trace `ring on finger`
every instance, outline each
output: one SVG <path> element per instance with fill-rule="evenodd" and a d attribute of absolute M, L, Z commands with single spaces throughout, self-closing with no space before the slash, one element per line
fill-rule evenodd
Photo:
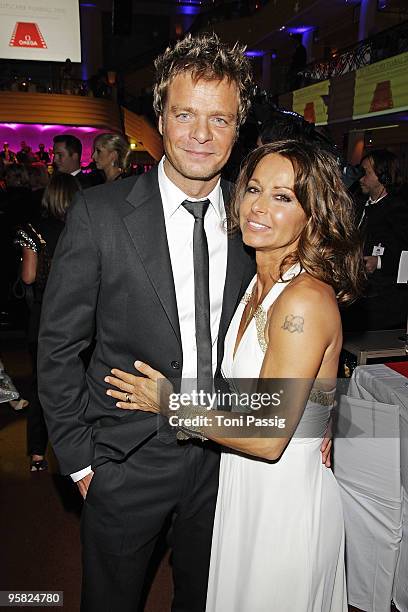
<path fill-rule="evenodd" d="M 132 400 L 131 394 L 127 393 L 125 393 L 125 401 L 129 403 L 133 401 Z"/>

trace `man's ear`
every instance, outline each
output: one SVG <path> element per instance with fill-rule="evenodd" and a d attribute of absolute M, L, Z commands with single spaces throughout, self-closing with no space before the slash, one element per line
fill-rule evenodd
<path fill-rule="evenodd" d="M 158 128 L 161 135 L 163 136 L 163 125 L 162 114 L 159 115 L 158 124 Z"/>

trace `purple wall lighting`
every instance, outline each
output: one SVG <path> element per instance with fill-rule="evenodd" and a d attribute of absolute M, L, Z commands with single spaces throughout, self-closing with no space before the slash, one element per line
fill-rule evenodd
<path fill-rule="evenodd" d="M 177 7 L 177 12 L 178 14 L 187 15 L 195 15 L 200 13 L 200 7 L 191 5 L 181 5 Z"/>
<path fill-rule="evenodd" d="M 38 144 L 43 143 L 48 151 L 53 145 L 53 137 L 60 134 L 71 134 L 79 138 L 83 145 L 82 165 L 86 165 L 90 162 L 93 148 L 93 140 L 98 134 L 109 131 L 90 127 L 72 127 L 64 125 L 26 124 L 18 123 L 0 123 L 0 150 L 2 150 L 4 142 L 8 142 L 11 150 L 17 152 L 20 148 L 21 141 L 25 141 L 30 146 L 34 152 L 38 150 Z"/>
<path fill-rule="evenodd" d="M 314 30 L 314 26 L 299 26 L 295 27 L 288 27 L 286 31 L 292 34 L 303 34 L 309 31 Z"/>
<path fill-rule="evenodd" d="M 264 51 L 260 50 L 249 50 L 245 52 L 245 55 L 250 58 L 259 57 L 263 57 L 265 53 Z"/>
<path fill-rule="evenodd" d="M 177 6 L 177 13 L 184 15 L 196 15 L 200 13 L 202 1 L 200 0 L 182 0 Z"/>

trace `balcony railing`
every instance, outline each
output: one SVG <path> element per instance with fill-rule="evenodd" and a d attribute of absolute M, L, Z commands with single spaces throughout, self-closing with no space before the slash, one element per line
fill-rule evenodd
<path fill-rule="evenodd" d="M 400 24 L 382 32 L 351 47 L 344 49 L 329 59 L 317 61 L 308 65 L 302 73 L 304 79 L 303 86 L 334 77 L 339 76 L 389 57 L 408 51 L 408 20 Z"/>

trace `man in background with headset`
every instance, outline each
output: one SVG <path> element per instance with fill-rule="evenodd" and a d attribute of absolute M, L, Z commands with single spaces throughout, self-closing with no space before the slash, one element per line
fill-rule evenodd
<path fill-rule="evenodd" d="M 353 310 L 353 323 L 358 330 L 393 329 L 405 327 L 407 315 L 407 289 L 396 284 L 401 250 L 408 250 L 408 204 L 401 199 L 398 194 L 400 181 L 397 157 L 390 151 L 379 149 L 370 151 L 362 158 L 361 163 L 364 173 L 360 181 L 361 191 L 369 196 L 359 222 L 359 226 L 364 242 L 364 258 L 368 279 L 368 284 L 363 298 L 358 302 Z"/>

